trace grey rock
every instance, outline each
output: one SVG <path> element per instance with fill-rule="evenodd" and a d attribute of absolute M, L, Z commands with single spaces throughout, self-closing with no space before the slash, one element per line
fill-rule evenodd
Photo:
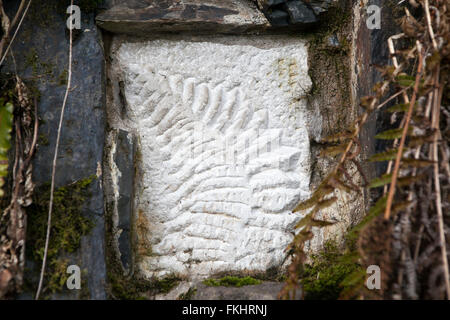
<path fill-rule="evenodd" d="M 306 5 L 302 2 L 297 0 L 298 1 L 290 1 L 285 4 L 285 8 L 289 15 L 291 24 L 302 25 L 307 25 L 314 24 L 318 22 L 318 20 L 312 9 L 311 9 Z"/>
<path fill-rule="evenodd" d="M 286 2 L 286 0 L 264 0 L 266 1 L 262 1 L 264 2 L 264 6 L 267 7 L 275 6 Z"/>
<path fill-rule="evenodd" d="M 94 13 L 84 13 L 82 17 L 81 25 L 82 29 L 73 44 L 73 69 L 71 90 L 67 102 L 57 163 L 56 178 L 56 188 L 65 185 L 97 173 L 102 164 L 105 123 L 104 104 L 103 52 L 100 43 L 100 35 L 95 25 Z M 16 59 L 18 73 L 29 85 L 37 88 L 40 93 L 38 112 L 40 120 L 39 134 L 47 138 L 49 145 L 39 145 L 33 161 L 33 178 L 37 185 L 50 181 L 53 157 L 60 112 L 65 90 L 65 83 L 59 83 L 58 78 L 67 75 L 69 44 L 65 15 L 53 9 L 47 0 L 37 0 L 32 3 L 19 35 L 12 48 Z M 104 236 L 103 193 L 99 177 L 90 186 L 91 197 L 87 201 L 82 213 L 94 221 L 94 227 L 90 234 L 82 238 L 80 250 L 69 258 L 87 272 L 87 282 L 91 299 L 106 299 L 105 285 L 106 271 L 104 255 Z M 8 1 L 6 9 L 15 10 L 21 1 Z M 37 62 L 31 67 L 28 61 L 31 53 L 35 53 Z M 65 294 L 63 298 L 72 298 L 78 294 L 77 289 Z M 3 66 L 12 68 L 13 62 L 8 58 Z M 50 75 L 41 66 L 45 64 L 53 71 Z M 27 260 L 27 268 L 34 268 Z M 45 21 L 41 18 L 45 14 Z M 30 79 L 35 79 L 32 84 Z"/>
<path fill-rule="evenodd" d="M 280 291 L 283 287 L 285 283 L 277 282 L 271 282 L 264 282 L 258 285 L 250 285 L 241 287 L 207 286 L 202 283 L 196 286 L 196 292 L 192 298 L 192 300 L 276 300 Z"/>
<path fill-rule="evenodd" d="M 308 2 L 310 6 L 313 10 L 316 15 L 319 15 L 327 11 L 332 3 L 336 1 L 334 0 L 309 0 Z"/>
<path fill-rule="evenodd" d="M 198 33 L 237 33 L 263 30 L 269 26 L 268 21 L 252 2 L 233 0 L 228 1 L 214 0 L 135 0 L 133 1 L 123 1 L 114 5 L 109 9 L 99 14 L 96 18 L 98 26 L 110 32 L 137 35 L 142 35 L 151 32 L 171 32 L 190 31 Z"/>
<path fill-rule="evenodd" d="M 332 4 L 338 0 L 254 0 L 257 4 L 259 9 L 263 12 L 270 22 L 273 27 L 287 26 L 280 12 L 287 12 L 291 18 L 288 24 L 308 26 L 319 21 L 323 13 L 327 12 Z"/>
<path fill-rule="evenodd" d="M 134 145 L 132 135 L 124 130 L 119 130 L 117 135 L 116 146 L 116 152 L 114 156 L 114 161 L 120 173 L 120 177 L 118 183 L 119 190 L 118 209 L 118 227 L 121 231 L 118 241 L 119 249 L 121 257 L 121 261 L 124 269 L 128 270 L 131 264 L 132 251 L 131 250 L 130 227 L 132 211 L 132 207 L 134 175 Z"/>
<path fill-rule="evenodd" d="M 289 24 L 289 15 L 287 12 L 280 10 L 275 10 L 269 13 L 268 14 L 268 18 L 272 26 L 279 27 L 284 26 L 288 26 Z"/>
<path fill-rule="evenodd" d="M 338 38 L 336 34 L 331 34 L 333 35 L 328 36 L 326 40 L 326 43 L 328 47 L 336 49 L 340 48 L 341 45 Z"/>

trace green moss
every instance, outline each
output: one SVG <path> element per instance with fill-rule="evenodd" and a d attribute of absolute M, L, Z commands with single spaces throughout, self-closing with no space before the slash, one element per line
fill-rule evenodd
<path fill-rule="evenodd" d="M 175 287 L 181 280 L 179 277 L 172 275 L 159 280 L 154 280 L 153 285 L 159 292 L 160 293 L 167 293 Z"/>
<path fill-rule="evenodd" d="M 47 276 L 44 287 L 44 293 L 54 293 L 62 290 L 69 276 L 66 272 L 69 261 L 67 256 L 79 249 L 82 237 L 88 234 L 93 226 L 93 222 L 82 214 L 82 209 L 86 199 L 90 196 L 88 188 L 96 176 L 93 175 L 87 178 L 82 179 L 64 187 L 57 188 L 54 193 L 54 197 L 50 238 L 47 257 L 48 265 L 46 274 Z M 49 199 L 50 195 L 50 184 L 48 183 L 36 189 L 33 198 L 33 203 L 30 207 L 28 213 L 27 244 L 27 256 L 34 261 L 40 263 L 43 258 L 47 225 Z"/>
<path fill-rule="evenodd" d="M 302 273 L 301 280 L 306 300 L 333 300 L 338 299 L 345 290 L 345 281 L 353 274 L 362 268 L 353 260 L 354 254 L 353 250 L 349 249 L 342 252 L 334 241 L 328 241 L 320 252 L 311 256 L 311 263 L 305 265 Z"/>
<path fill-rule="evenodd" d="M 53 63 L 41 61 L 39 57 L 39 55 L 36 49 L 35 48 L 31 48 L 31 49 L 25 58 L 25 68 L 27 68 L 31 67 L 33 76 L 36 77 L 40 77 L 44 76 L 48 78 L 53 79 L 54 75 L 53 71 L 54 67 L 55 67 Z"/>
<path fill-rule="evenodd" d="M 37 74 L 38 68 L 38 56 L 37 52 L 35 48 L 31 48 L 25 58 L 25 66 L 27 67 L 31 67 L 33 72 L 33 76 L 35 74 Z"/>
<path fill-rule="evenodd" d="M 189 290 L 185 293 L 181 294 L 177 299 L 178 300 L 191 300 L 194 295 L 196 294 L 197 290 L 196 288 L 189 288 Z"/>
<path fill-rule="evenodd" d="M 46 135 L 42 134 L 40 134 L 38 138 L 38 144 L 42 146 L 46 146 L 49 145 L 49 141 Z"/>
<path fill-rule="evenodd" d="M 234 276 L 226 276 L 220 279 L 208 279 L 203 281 L 204 284 L 208 286 L 217 286 L 236 287 L 240 287 L 248 285 L 256 285 L 261 283 L 261 280 L 256 279 L 249 276 L 244 277 L 242 278 Z"/>
<path fill-rule="evenodd" d="M 108 277 L 110 293 L 113 299 L 126 300 L 145 300 L 146 298 L 143 293 L 148 289 L 142 285 L 142 284 L 132 279 L 127 281 L 124 277 L 119 276 L 113 272 L 108 272 Z"/>
<path fill-rule="evenodd" d="M 148 299 L 155 294 L 167 293 L 175 287 L 181 280 L 181 278 L 175 275 L 170 275 L 161 279 L 155 279 L 149 280 L 136 277 L 125 277 L 113 272 L 108 272 L 108 276 L 110 291 L 112 298 L 122 300 L 144 300 Z"/>
<path fill-rule="evenodd" d="M 61 85 L 66 85 L 67 83 L 68 71 L 66 69 L 61 72 L 61 73 L 58 77 L 58 84 Z"/>

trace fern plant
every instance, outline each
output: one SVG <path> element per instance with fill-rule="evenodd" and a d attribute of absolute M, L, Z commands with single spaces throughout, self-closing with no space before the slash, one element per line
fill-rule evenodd
<path fill-rule="evenodd" d="M 4 192 L 2 188 L 4 186 L 5 180 L 8 174 L 8 152 L 11 147 L 11 135 L 13 119 L 13 105 L 7 97 L 2 97 L 0 100 L 0 197 L 4 196 Z"/>
<path fill-rule="evenodd" d="M 441 105 L 449 102 L 448 95 L 450 43 L 450 8 L 446 2 L 422 0 L 416 5 L 421 7 L 417 17 L 413 17 L 407 8 L 401 22 L 403 33 L 391 37 L 388 41 L 393 64 L 379 69 L 384 79 L 373 87 L 374 95 L 363 98 L 360 105 L 366 110 L 355 122 L 349 130 L 323 140 L 331 145 L 321 156 L 341 154 L 339 162 L 313 193 L 311 198 L 298 205 L 294 211 L 310 210 L 297 225 L 298 231 L 288 249 L 291 259 L 288 278 L 280 297 L 285 298 L 295 297 L 295 290 L 299 287 L 305 261 L 305 245 L 313 236 L 312 227 L 327 227 L 331 222 L 315 220 L 320 211 L 338 201 L 334 193 L 338 189 L 347 192 L 360 191 L 362 186 L 358 185 L 358 179 L 348 173 L 350 166 L 355 166 L 362 176 L 359 139 L 362 127 L 374 110 L 383 109 L 391 115 L 391 128 L 377 134 L 375 138 L 392 142 L 389 148 L 370 157 L 367 161 L 387 163 L 386 173 L 372 180 L 366 187 L 383 189 L 382 194 L 359 224 L 350 233 L 357 241 L 358 249 L 351 258 L 355 264 L 364 265 L 379 264 L 385 272 L 383 279 L 383 289 L 377 294 L 379 298 L 417 298 L 421 297 L 450 298 L 450 290 L 446 230 L 450 224 L 449 218 L 444 215 L 445 209 L 449 207 L 449 184 L 450 178 L 448 141 L 443 140 L 449 130 L 449 117 L 448 106 Z M 364 289 L 365 272 L 358 269 L 341 283 L 346 288 L 343 298 L 356 297 L 374 297 Z M 394 41 L 400 39 L 407 45 L 403 50 L 395 50 Z M 386 97 L 388 91 L 394 93 Z"/>

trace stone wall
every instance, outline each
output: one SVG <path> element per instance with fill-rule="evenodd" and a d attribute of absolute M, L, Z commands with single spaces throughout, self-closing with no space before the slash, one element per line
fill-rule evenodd
<path fill-rule="evenodd" d="M 105 124 L 104 61 L 101 43 L 101 31 L 95 27 L 94 12 L 85 12 L 82 17 L 82 29 L 76 33 L 73 48 L 74 61 L 73 66 L 72 91 L 68 98 L 60 144 L 56 175 L 56 188 L 70 184 L 93 175 L 98 175 L 90 187 L 91 197 L 86 201 L 82 214 L 93 221 L 94 226 L 89 235 L 82 238 L 80 250 L 67 257 L 70 263 L 77 264 L 84 271 L 83 283 L 87 285 L 83 293 L 93 299 L 106 299 L 106 269 L 104 255 L 104 217 L 102 179 L 102 165 Z M 66 27 L 66 5 L 44 0 L 36 0 L 32 5 L 12 49 L 16 62 L 16 68 L 10 57 L 5 61 L 6 69 L 1 72 L 17 72 L 33 91 L 39 94 L 38 113 L 40 122 L 38 145 L 33 164 L 33 178 L 37 188 L 50 181 L 56 134 L 65 87 L 65 79 L 67 75 L 68 51 L 68 35 Z M 27 289 L 22 298 L 29 298 L 34 295 L 38 281 L 36 274 L 40 267 L 41 261 L 29 261 L 26 266 Z M 78 298 L 81 292 L 67 290 L 53 297 L 57 298 Z M 10 1 L 5 5 L 8 12 L 15 12 L 20 1 Z"/>
<path fill-rule="evenodd" d="M 293 236 L 293 227 L 301 216 L 290 212 L 298 201 L 305 198 L 336 160 L 318 157 L 323 146 L 319 143 L 322 136 L 344 129 L 358 114 L 358 99 L 369 91 L 377 77 L 370 67 L 371 63 L 384 63 L 383 44 L 392 26 L 386 17 L 383 21 L 389 28 L 370 31 L 365 26 L 365 3 L 354 4 L 349 1 L 259 1 L 233 0 L 228 2 L 212 0 L 197 1 L 107 0 L 93 12 L 83 12 L 82 29 L 75 33 L 73 83 L 65 117 L 57 174 L 57 187 L 96 174 L 83 214 L 94 221 L 94 227 L 88 236 L 83 237 L 80 250 L 68 258 L 84 270 L 83 280 L 89 290 L 83 298 L 100 299 L 111 297 L 111 280 L 126 284 L 175 274 L 187 281 L 173 292 L 182 293 L 194 285 L 193 280 L 223 273 L 256 273 L 279 272 L 285 264 L 283 249 Z M 65 30 L 65 5 L 36 0 L 13 48 L 19 74 L 39 91 L 40 141 L 34 164 L 34 178 L 39 186 L 49 180 L 68 57 L 68 34 Z M 361 217 L 366 203 L 364 196 L 340 194 L 340 202 L 322 215 L 337 222 L 335 226 L 317 231 L 310 248 L 317 250 L 326 239 L 338 237 Z M 215 156 L 201 157 L 189 132 L 206 132 L 212 135 L 200 140 Z M 63 290 L 53 298 L 80 298 L 81 292 Z M 374 147 L 374 141 L 363 141 L 366 154 Z M 39 261 L 28 261 L 28 268 L 38 270 Z M 13 0 L 6 8 L 11 13 L 19 3 Z M 35 288 L 30 288 L 20 297 L 30 298 Z M 221 153 L 226 145 L 234 146 L 231 153 Z M 2 72 L 13 70 L 10 58 Z M 252 153 L 259 142 L 266 149 Z M 374 120 L 365 136 L 375 129 Z M 30 276 L 29 283 L 37 283 L 36 277 Z M 233 167 L 221 159 L 232 160 Z"/>
<path fill-rule="evenodd" d="M 107 44 L 108 65 L 107 113 L 110 130 L 106 147 L 108 156 L 105 169 L 105 189 L 111 212 L 111 245 L 117 262 L 128 276 L 147 279 L 175 276 L 191 281 L 228 273 L 262 275 L 268 271 L 281 273 L 286 263 L 284 248 L 293 239 L 295 225 L 305 213 L 292 214 L 292 210 L 300 200 L 307 198 L 311 190 L 330 168 L 335 159 L 317 159 L 322 147 L 318 143 L 323 135 L 337 132 L 356 119 L 357 111 L 351 89 L 351 46 L 346 44 L 352 40 L 350 6 L 342 5 L 333 9 L 348 16 L 323 26 L 297 22 L 282 26 L 269 23 L 250 2 L 229 2 L 200 1 L 209 9 L 197 8 L 195 16 L 185 14 L 186 7 L 199 5 L 197 1 L 185 1 L 186 6 L 169 6 L 149 1 L 147 6 L 119 3 L 97 17 L 100 26 L 111 32 Z M 336 221 L 336 226 L 318 231 L 310 249 L 318 250 L 326 239 L 339 238 L 349 226 L 358 221 L 364 209 L 364 198 L 359 194 L 349 195 L 342 193 L 338 204 L 323 212 L 324 217 Z M 133 167 L 127 166 L 117 150 L 134 150 Z M 122 178 L 134 184 L 133 192 L 121 188 Z M 288 8 L 279 4 L 274 7 L 261 7 L 266 16 L 276 8 Z M 249 154 L 262 147 L 266 148 L 249 160 Z M 219 12 L 227 12 L 233 19 L 220 16 Z M 325 18 L 325 9 L 317 17 Z M 121 221 L 130 221 L 130 225 L 124 226 Z"/>

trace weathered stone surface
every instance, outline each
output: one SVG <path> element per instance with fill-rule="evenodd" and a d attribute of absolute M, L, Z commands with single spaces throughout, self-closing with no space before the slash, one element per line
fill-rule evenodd
<path fill-rule="evenodd" d="M 290 23 L 297 25 L 299 24 L 304 25 L 308 25 L 313 24 L 318 22 L 318 20 L 313 11 L 313 10 L 306 5 L 301 1 L 290 1 L 285 4 L 285 9 L 289 15 L 290 19 Z"/>
<path fill-rule="evenodd" d="M 230 33 L 262 30 L 269 26 L 268 21 L 255 5 L 248 1 L 234 0 L 227 1 L 213 0 L 143 0 L 139 1 L 123 1 L 97 16 L 97 25 L 110 32 L 132 34 L 132 35 L 149 33 L 154 31 L 159 32 L 171 32 L 190 31 L 198 33 Z"/>
<path fill-rule="evenodd" d="M 118 221 L 117 227 L 120 233 L 118 236 L 118 249 L 119 247 L 121 261 L 124 269 L 128 271 L 132 263 L 131 236 L 131 228 L 132 204 L 134 184 L 134 144 L 132 134 L 122 130 L 119 130 L 116 136 L 114 155 L 114 162 L 116 166 L 118 193 L 117 205 Z"/>
<path fill-rule="evenodd" d="M 293 226 L 302 216 L 291 211 L 299 201 L 309 195 L 309 137 L 305 121 L 306 96 L 311 86 L 307 68 L 307 51 L 304 40 L 294 37 L 244 37 L 211 37 L 156 40 L 141 43 L 127 42 L 113 45 L 112 64 L 117 78 L 113 82 L 123 82 L 126 114 L 110 119 L 111 128 L 123 128 L 138 133 L 140 160 L 138 164 L 140 173 L 137 183 L 135 216 L 141 212 L 149 231 L 137 240 L 151 243 L 151 254 L 140 257 L 138 267 L 146 277 L 167 275 L 174 273 L 194 278 L 208 276 L 221 271 L 265 271 L 272 267 L 279 267 L 284 260 L 284 249 L 292 239 Z"/>
<path fill-rule="evenodd" d="M 327 11 L 332 4 L 338 2 L 335 0 L 311 0 L 307 1 L 304 1 L 309 4 L 309 6 L 313 9 L 314 13 L 318 16 L 323 13 Z"/>
<path fill-rule="evenodd" d="M 91 196 L 86 202 L 82 213 L 93 220 L 94 226 L 89 235 L 82 238 L 80 249 L 68 258 L 86 272 L 82 274 L 83 286 L 87 285 L 89 289 L 82 287 L 91 299 L 106 299 L 105 283 L 106 271 L 104 256 L 104 237 L 103 192 L 101 184 L 103 146 L 105 126 L 104 113 L 103 52 L 98 40 L 100 36 L 96 27 L 93 13 L 84 13 L 81 22 L 82 29 L 78 33 L 73 45 L 73 66 L 72 88 L 67 101 L 57 163 L 56 178 L 56 188 L 96 174 L 100 177 L 94 180 L 90 187 Z M 59 7 L 52 1 L 36 0 L 31 5 L 17 38 L 12 47 L 17 65 L 17 71 L 30 87 L 36 88 L 39 92 L 38 114 L 40 119 L 38 147 L 33 162 L 33 178 L 37 186 L 50 181 L 58 123 L 65 90 L 65 80 L 67 76 L 69 45 L 65 14 L 55 10 Z M 81 290 L 74 290 L 63 294 L 56 294 L 55 298 L 77 298 Z M 41 261 L 33 262 L 27 261 L 26 270 L 39 271 Z M 8 1 L 7 9 L 11 10 L 10 17 L 21 1 Z M 15 71 L 13 62 L 8 58 L 2 67 Z M 29 282 L 37 286 L 37 279 L 32 278 Z M 25 276 L 30 277 L 32 272 L 28 271 Z M 25 293 L 24 299 L 30 297 Z"/>
<path fill-rule="evenodd" d="M 287 26 L 289 25 L 289 15 L 286 11 L 280 10 L 273 10 L 269 13 L 267 13 L 268 18 L 271 24 L 278 27 Z"/>
<path fill-rule="evenodd" d="M 213 287 L 200 284 L 196 286 L 196 292 L 192 299 L 193 300 L 276 300 L 279 293 L 283 287 L 284 283 L 276 282 L 264 282 L 258 285 L 250 285 L 242 287 L 225 287 L 223 286 Z"/>
<path fill-rule="evenodd" d="M 310 27 L 315 24 L 320 20 L 322 14 L 326 12 L 332 4 L 337 2 L 337 0 L 254 0 L 257 4 L 259 9 L 263 11 L 273 27 L 284 27 L 288 25 L 293 25 L 306 27 Z M 285 12 L 289 17 L 288 21 L 282 18 L 283 17 L 282 12 Z"/>

